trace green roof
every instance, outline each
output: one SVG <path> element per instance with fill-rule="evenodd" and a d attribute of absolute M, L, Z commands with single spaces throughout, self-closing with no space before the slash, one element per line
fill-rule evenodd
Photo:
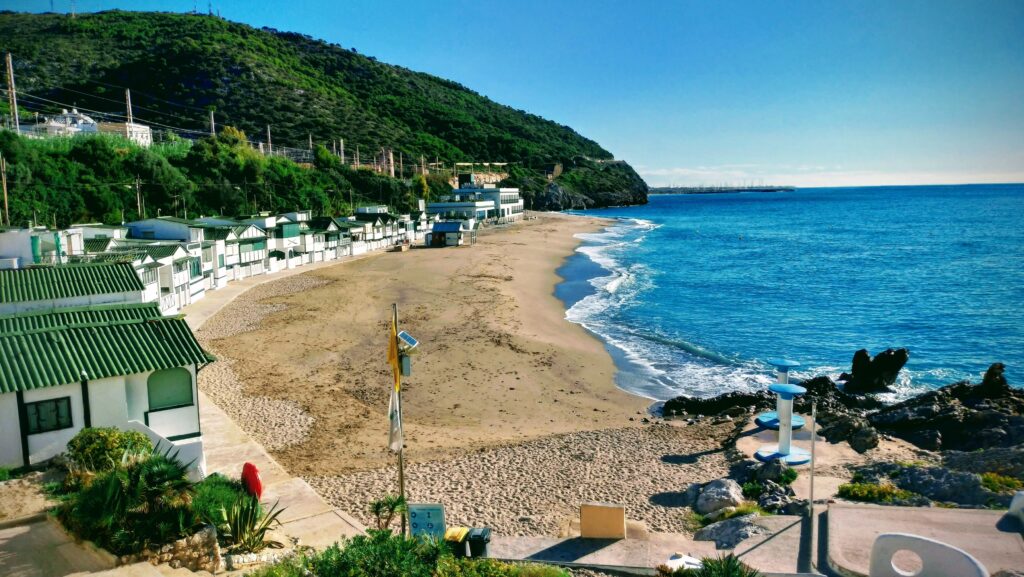
<path fill-rule="evenodd" d="M 204 226 L 204 238 L 210 241 L 225 240 L 231 231 L 231 227 L 227 226 Z"/>
<path fill-rule="evenodd" d="M 134 304 L 97 305 L 81 307 L 70 307 L 0 316 L 0 336 L 6 336 L 12 333 L 37 332 L 41 330 L 48 330 L 58 327 L 67 327 L 89 325 L 99 323 L 109 323 L 160 318 L 161 314 L 157 302 Z"/>
<path fill-rule="evenodd" d="M 104 294 L 140 291 L 145 289 L 130 263 L 93 263 L 0 270 L 0 303 L 11 303 L 61 299 Z"/>
<path fill-rule="evenodd" d="M 107 250 L 113 239 L 109 238 L 92 238 L 84 240 L 84 247 L 86 252 L 91 253 L 99 253 Z"/>
<path fill-rule="evenodd" d="M 0 394 L 80 382 L 83 370 L 89 380 L 99 379 L 190 365 L 201 365 L 214 361 L 214 357 L 202 349 L 182 317 L 161 317 L 155 304 L 143 305 L 88 307 L 53 311 L 41 314 L 0 317 Z"/>

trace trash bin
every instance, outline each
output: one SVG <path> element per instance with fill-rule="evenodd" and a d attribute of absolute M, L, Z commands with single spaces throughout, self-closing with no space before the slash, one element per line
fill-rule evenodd
<path fill-rule="evenodd" d="M 488 528 L 473 528 L 469 530 L 466 540 L 468 542 L 469 556 L 475 558 L 488 557 L 488 545 L 490 541 L 491 530 Z"/>
<path fill-rule="evenodd" d="M 449 528 L 445 531 L 444 540 L 450 544 L 455 557 L 465 557 L 467 554 L 467 548 L 466 537 L 470 530 L 466 527 L 454 526 Z"/>

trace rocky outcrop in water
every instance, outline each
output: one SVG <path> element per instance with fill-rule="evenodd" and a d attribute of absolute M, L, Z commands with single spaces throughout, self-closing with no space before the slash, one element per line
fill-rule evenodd
<path fill-rule="evenodd" d="M 989 367 L 981 384 L 973 385 L 965 381 L 922 394 L 872 414 L 868 418 L 872 426 L 929 450 L 950 450 L 968 451 L 998 447 L 1008 447 L 1024 443 L 1024 391 L 1011 388 L 1003 376 L 1004 366 L 1000 362 Z"/>
<path fill-rule="evenodd" d="M 899 372 L 909 359 L 909 352 L 906 348 L 894 349 L 889 348 L 872 358 L 866 349 L 859 350 L 853 355 L 851 373 L 843 373 L 838 379 L 845 382 L 844 389 L 847 393 L 856 394 L 890 392 L 890 388 L 895 382 Z"/>

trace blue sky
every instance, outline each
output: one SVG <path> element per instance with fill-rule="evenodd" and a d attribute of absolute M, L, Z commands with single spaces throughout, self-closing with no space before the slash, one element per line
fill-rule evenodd
<path fill-rule="evenodd" d="M 409 68 L 453 79 L 495 100 L 567 124 L 634 165 L 651 185 L 756 182 L 813 186 L 1024 181 L 1024 2 L 1014 0 L 769 2 L 552 0 L 415 2 L 359 0 L 295 0 L 291 1 L 219 0 L 212 7 L 231 20 L 309 34 Z M 187 0 L 76 1 L 79 12 L 114 8 L 176 11 L 207 10 L 207 2 Z M 50 0 L 0 0 L 0 7 L 17 10 L 48 11 Z M 68 11 L 70 0 L 54 0 L 55 11 Z"/>

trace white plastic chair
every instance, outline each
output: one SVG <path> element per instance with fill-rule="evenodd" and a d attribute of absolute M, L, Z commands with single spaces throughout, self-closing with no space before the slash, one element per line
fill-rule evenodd
<path fill-rule="evenodd" d="M 962 550 L 947 544 L 931 539 L 911 534 L 895 533 L 880 534 L 873 544 L 870 560 L 870 577 L 989 577 L 989 572 L 982 564 L 969 554 Z M 897 569 L 893 563 L 893 558 L 896 553 L 905 550 L 915 553 L 921 560 L 922 567 L 918 571 L 910 572 Z"/>

